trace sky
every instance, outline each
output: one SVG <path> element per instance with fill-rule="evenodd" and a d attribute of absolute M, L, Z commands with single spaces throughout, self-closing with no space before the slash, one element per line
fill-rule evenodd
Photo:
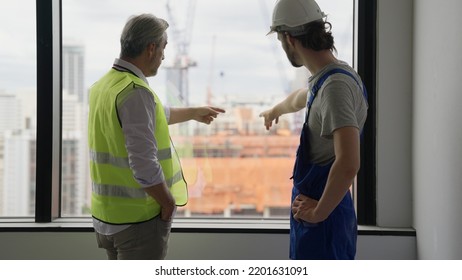
<path fill-rule="evenodd" d="M 275 34 L 267 36 L 273 6 L 276 0 L 197 0 L 193 11 L 189 57 L 197 62 L 197 66 L 189 69 L 190 99 L 197 104 L 205 102 L 206 90 L 210 85 L 215 97 L 245 98 L 254 101 L 265 100 L 284 95 L 288 84 L 295 76 L 295 71 L 288 61 Z M 187 16 L 189 0 L 138 0 L 133 1 L 109 0 L 63 0 L 63 42 L 76 42 L 85 46 L 85 86 L 88 87 L 108 70 L 119 53 L 119 40 L 121 31 L 130 14 L 150 13 L 174 23 L 167 31 L 169 36 L 169 43 L 165 51 L 166 57 L 157 76 L 149 78 L 150 85 L 160 95 L 165 89 L 165 72 L 161 68 L 172 64 L 176 49 L 175 38 L 172 33 L 175 25 L 179 30 L 184 30 Z M 35 9 L 35 0 L 12 1 L 0 0 L 2 8 L 0 14 L 0 92 L 12 92 L 25 88 L 34 88 L 36 81 Z M 333 25 L 333 32 L 340 59 L 351 62 L 352 50 L 352 0 L 318 0 L 319 5 Z M 168 16 L 166 6 L 169 1 L 173 18 Z"/>

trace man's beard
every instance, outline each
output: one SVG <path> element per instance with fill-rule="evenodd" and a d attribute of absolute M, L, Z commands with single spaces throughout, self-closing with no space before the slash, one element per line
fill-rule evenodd
<path fill-rule="evenodd" d="M 304 65 L 300 64 L 296 63 L 295 58 L 293 54 L 293 53 L 289 55 L 287 52 L 287 57 L 290 62 L 291 63 L 293 67 L 299 68 L 303 66 Z"/>

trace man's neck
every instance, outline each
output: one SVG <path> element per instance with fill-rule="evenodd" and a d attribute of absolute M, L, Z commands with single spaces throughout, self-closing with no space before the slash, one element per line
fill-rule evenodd
<path fill-rule="evenodd" d="M 134 65 L 139 69 L 140 69 L 143 74 L 147 77 L 143 61 L 143 60 L 140 56 L 136 58 L 123 57 L 119 58 Z"/>
<path fill-rule="evenodd" d="M 316 74 L 329 64 L 334 63 L 338 61 L 330 50 L 325 50 L 321 51 L 309 51 L 306 56 L 304 63 L 304 66 L 310 71 L 312 75 Z"/>

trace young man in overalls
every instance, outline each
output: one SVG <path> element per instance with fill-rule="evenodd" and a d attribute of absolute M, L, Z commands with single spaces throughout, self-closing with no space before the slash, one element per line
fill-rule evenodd
<path fill-rule="evenodd" d="M 302 130 L 294 168 L 290 228 L 290 259 L 354 259 L 356 253 L 357 223 L 354 207 L 349 189 L 360 167 L 360 135 L 367 116 L 367 102 L 366 91 L 358 74 L 346 63 L 337 59 L 334 54 L 335 49 L 330 23 L 325 20 L 325 15 L 314 0 L 279 0 L 275 5 L 270 33 L 275 32 L 289 60 L 294 67 L 306 67 L 312 75 L 309 79 L 308 88 L 295 91 L 279 104 L 260 114 L 267 129 L 277 122 L 281 115 L 298 111 L 306 107 L 305 123 Z"/>

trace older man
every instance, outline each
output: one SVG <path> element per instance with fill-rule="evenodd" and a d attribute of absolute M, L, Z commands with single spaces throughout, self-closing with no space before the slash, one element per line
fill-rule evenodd
<path fill-rule="evenodd" d="M 164 107 L 155 93 L 150 87 L 146 77 L 155 76 L 164 57 L 164 50 L 167 44 L 167 22 L 150 14 L 144 14 L 130 17 L 124 28 L 120 39 L 121 47 L 120 58 L 115 60 L 111 70 L 90 88 L 88 135 L 91 160 L 90 165 L 92 184 L 92 213 L 98 246 L 105 249 L 109 259 L 165 259 L 172 220 L 176 206 L 187 204 L 187 190 L 177 155 L 170 141 L 168 125 L 191 120 L 209 124 L 224 110 L 215 107 L 173 108 Z"/>

